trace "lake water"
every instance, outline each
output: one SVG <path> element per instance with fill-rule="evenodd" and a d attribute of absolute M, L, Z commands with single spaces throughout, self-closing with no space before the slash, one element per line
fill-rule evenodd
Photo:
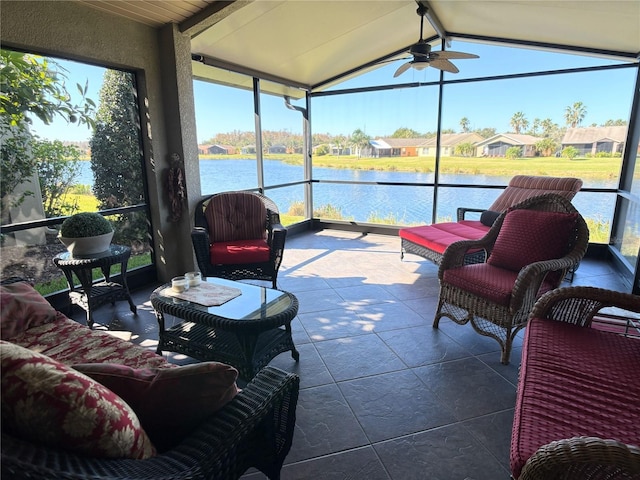
<path fill-rule="evenodd" d="M 364 222 L 374 217 L 391 219 L 405 224 L 418 223 L 431 223 L 433 189 L 430 187 L 317 183 L 313 185 L 313 202 L 316 209 L 322 206 L 330 205 L 339 209 L 343 217 Z M 200 160 L 202 194 L 206 195 L 223 191 L 249 189 L 257 186 L 256 160 Z M 318 180 L 409 183 L 432 183 L 435 176 L 431 173 L 398 172 L 343 169 L 313 168 L 313 177 Z M 501 191 L 492 189 L 452 188 L 440 187 L 438 191 L 438 220 L 455 219 L 457 207 L 488 208 Z M 615 194 L 581 192 L 574 198 L 573 203 L 583 216 L 596 219 L 610 219 L 613 215 Z M 290 165 L 276 160 L 266 160 L 264 170 L 266 185 L 283 184 L 299 181 L 303 178 L 303 167 Z M 268 190 L 267 195 L 275 201 L 281 212 L 286 213 L 294 202 L 300 202 L 303 198 L 303 185 Z M 462 183 L 478 185 L 507 185 L 511 177 L 476 175 L 440 175 L 439 182 L 444 183 Z M 89 162 L 82 162 L 82 169 L 77 183 L 93 185 L 93 177 Z M 608 180 L 597 183 L 589 182 L 589 188 L 615 188 L 616 180 Z"/>

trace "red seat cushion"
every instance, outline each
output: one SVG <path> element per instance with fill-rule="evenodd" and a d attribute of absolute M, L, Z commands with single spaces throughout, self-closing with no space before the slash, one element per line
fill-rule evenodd
<path fill-rule="evenodd" d="M 443 281 L 444 282 L 500 305 L 507 306 L 510 304 L 512 292 L 518 273 L 511 270 L 499 268 L 485 263 L 466 265 L 461 267 L 449 269 L 444 272 Z M 547 282 L 543 282 L 538 293 L 538 297 L 554 287 Z"/>
<path fill-rule="evenodd" d="M 640 341 L 611 333 L 550 320 L 532 319 L 528 325 L 525 335 L 512 434 L 510 458 L 512 473 L 517 479 L 528 458 L 540 447 L 552 441 L 579 436 L 592 436 L 620 441 L 627 444 L 640 445 L 640 385 L 637 368 L 640 363 Z"/>
<path fill-rule="evenodd" d="M 423 226 L 412 227 L 404 228 L 399 230 L 399 236 L 407 240 L 439 253 L 443 253 L 449 245 L 457 241 L 464 240 L 474 240 L 482 238 L 488 231 L 490 227 L 484 226 L 480 221 L 466 220 L 458 222 L 446 222 Z"/>
<path fill-rule="evenodd" d="M 257 240 L 249 240 L 222 242 L 216 242 L 210 246 L 210 260 L 213 265 L 220 264 L 243 264 L 260 263 L 269 261 L 270 255 L 270 251 L 269 246 L 265 240 L 259 239 Z"/>
<path fill-rule="evenodd" d="M 523 209 L 518 209 L 508 212 L 505 217 L 504 221 L 487 262 L 494 266 L 512 270 L 517 272 L 525 266 L 540 261 L 561 258 L 568 250 L 570 236 L 574 230 L 578 214 L 574 213 L 548 212 Z"/>

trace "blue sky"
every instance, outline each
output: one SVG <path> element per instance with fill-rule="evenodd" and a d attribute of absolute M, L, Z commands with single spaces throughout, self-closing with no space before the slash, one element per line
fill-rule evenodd
<path fill-rule="evenodd" d="M 549 118 L 560 125 L 564 125 L 564 108 L 576 102 L 582 102 L 588 109 L 582 126 L 604 123 L 608 119 L 628 118 L 634 79 L 634 68 L 604 72 L 461 84 L 445 88 L 443 127 L 458 130 L 460 119 L 467 116 L 473 128 L 493 127 L 499 132 L 510 131 L 509 121 L 514 112 L 522 111 L 529 120 Z M 359 127 L 372 136 L 389 135 L 399 127 L 407 127 L 422 132 L 435 130 L 437 89 L 396 89 L 375 97 L 371 94 L 325 98 L 312 100 L 312 127 L 315 133 L 349 134 Z M 621 63 L 591 57 L 491 46 L 473 43 L 454 42 L 450 49 L 479 54 L 480 58 L 454 61 L 460 70 L 458 74 L 446 75 L 445 79 L 458 79 Z M 195 81 L 194 87 L 198 141 L 203 142 L 217 133 L 254 130 L 251 93 Z M 394 63 L 338 86 L 343 88 L 412 82 L 430 82 L 438 80 L 439 71 L 429 67 L 421 72 L 410 70 L 393 80 L 393 72 L 402 63 Z M 285 108 L 282 99 L 265 95 L 262 100 L 263 129 L 301 132 L 300 115 Z M 79 63 L 55 60 L 66 69 L 67 87 L 72 96 L 77 94 L 75 84 L 89 82 L 89 97 L 97 102 L 104 69 Z M 33 132 L 43 138 L 76 141 L 89 140 L 91 130 L 58 120 L 48 127 L 35 119 Z"/>

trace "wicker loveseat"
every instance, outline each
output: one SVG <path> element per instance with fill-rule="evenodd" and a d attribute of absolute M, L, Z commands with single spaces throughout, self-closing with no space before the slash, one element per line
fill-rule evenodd
<path fill-rule="evenodd" d="M 299 385 L 299 376 L 266 366 L 239 393 L 235 383 L 237 371 L 228 365 L 205 362 L 183 366 L 170 365 L 162 356 L 103 331 L 89 329 L 56 311 L 26 283 L 13 281 L 2 283 L 2 338 L 0 348 L 2 363 L 2 409 L 1 476 L 9 479 L 237 479 L 253 466 L 273 479 L 279 478 L 281 467 L 291 446 Z M 113 456 L 111 443 L 130 452 L 131 431 L 135 431 L 135 455 Z M 131 391 L 118 394 L 106 387 L 124 380 Z M 140 386 L 149 394 L 142 405 L 137 404 L 133 396 Z M 160 378 L 169 379 L 162 394 L 152 394 Z M 74 411 L 70 407 L 78 396 L 87 401 Z M 160 425 L 146 427 L 155 414 L 161 414 Z M 218 400 L 215 412 L 209 414 L 210 403 Z M 125 414 L 113 421 L 113 411 Z M 137 407 L 150 409 L 144 417 Z M 140 379 L 128 377 L 134 371 L 140 374 Z M 61 396 L 66 397 L 64 409 L 60 408 Z M 208 374 L 215 370 L 221 374 L 214 377 Z M 161 449 L 154 437 L 164 442 Z M 39 422 L 47 428 L 33 428 Z M 145 435 L 154 429 L 157 436 Z M 100 454 L 86 453 L 93 448 Z M 145 449 L 136 447 L 146 442 Z"/>
<path fill-rule="evenodd" d="M 590 287 L 568 287 L 554 290 L 541 297 L 532 310 L 525 336 L 518 385 L 510 452 L 512 476 L 517 480 L 619 480 L 640 479 L 640 378 L 637 371 L 640 360 L 640 296 Z"/>

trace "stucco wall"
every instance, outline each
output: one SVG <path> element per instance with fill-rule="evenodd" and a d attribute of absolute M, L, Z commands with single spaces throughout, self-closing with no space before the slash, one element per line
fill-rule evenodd
<path fill-rule="evenodd" d="M 20 49 L 38 54 L 49 55 L 110 67 L 127 69 L 136 72 L 139 86 L 145 155 L 155 250 L 159 277 L 164 280 L 194 268 L 190 238 L 190 216 L 188 208 L 179 223 L 169 223 L 168 200 L 166 196 L 164 179 L 172 153 L 177 153 L 186 163 L 186 169 L 190 174 L 187 186 L 189 198 L 200 196 L 199 176 L 189 48 L 189 39 L 182 36 L 174 26 L 170 25 L 159 30 L 99 11 L 76 2 L 58 1 L 2 1 L 0 8 L 0 37 L 3 47 Z M 151 131 L 145 131 L 148 124 Z"/>

